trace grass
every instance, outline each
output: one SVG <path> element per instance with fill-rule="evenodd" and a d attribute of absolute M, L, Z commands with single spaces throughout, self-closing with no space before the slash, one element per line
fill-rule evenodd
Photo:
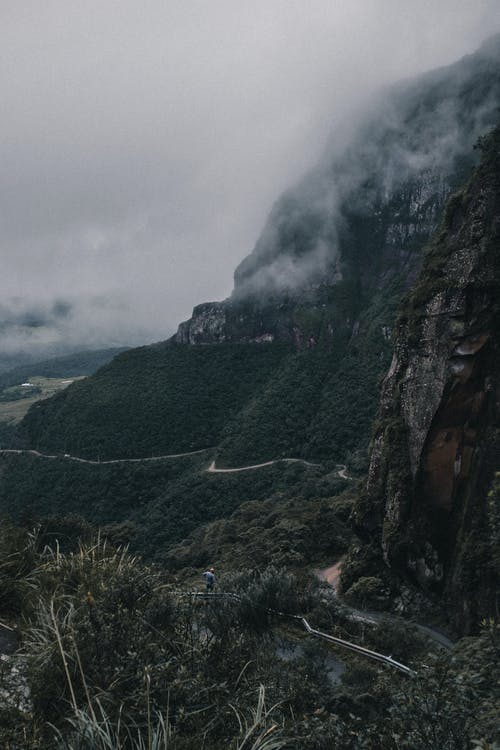
<path fill-rule="evenodd" d="M 21 399 L 15 397 L 18 392 L 18 386 L 14 386 L 4 390 L 3 394 L 5 398 L 11 391 L 13 398 L 11 401 L 0 402 L 0 422 L 4 422 L 10 424 L 18 424 L 23 418 L 34 403 L 52 396 L 56 393 L 67 388 L 73 381 L 80 380 L 85 376 L 79 376 L 71 378 L 52 378 L 37 376 L 26 380 L 42 391 Z"/>

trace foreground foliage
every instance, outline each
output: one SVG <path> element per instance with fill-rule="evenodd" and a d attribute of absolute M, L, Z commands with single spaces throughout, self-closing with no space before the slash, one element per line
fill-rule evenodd
<path fill-rule="evenodd" d="M 487 622 L 482 637 L 468 639 L 451 659 L 425 656 L 426 644 L 410 633 L 385 626 L 364 637 L 372 648 L 393 647 L 393 654 L 428 664 L 415 680 L 345 656 L 342 679 L 330 677 L 332 654 L 315 642 L 299 640 L 297 631 L 268 612 L 269 608 L 289 613 L 306 612 L 317 626 L 362 642 L 365 626 L 351 622 L 346 632 L 342 613 L 320 588 L 299 589 L 293 576 L 274 569 L 228 576 L 221 583 L 227 590 L 238 592 L 242 600 L 197 597 L 171 583 L 163 570 L 146 565 L 125 550 L 113 548 L 98 538 L 62 553 L 57 544 L 46 546 L 47 531 L 24 532 L 3 524 L 0 591 L 4 617 L 7 611 L 25 616 L 21 650 L 15 658 L 30 687 L 30 711 L 5 706 L 0 717 L 0 746 L 14 750 L 195 750 L 274 750 L 299 747 L 303 750 L 378 748 L 428 750 L 470 748 L 473 739 L 495 740 L 495 694 L 491 679 L 491 664 L 498 659 L 500 641 L 496 625 Z"/>

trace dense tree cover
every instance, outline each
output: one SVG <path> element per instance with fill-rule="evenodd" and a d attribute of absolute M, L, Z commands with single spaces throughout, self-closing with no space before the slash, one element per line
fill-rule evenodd
<path fill-rule="evenodd" d="M 352 535 L 348 521 L 353 494 L 351 489 L 330 497 L 325 496 L 325 485 L 330 493 L 338 490 L 347 483 L 337 479 L 317 481 L 314 493 L 312 481 L 305 486 L 296 485 L 290 488 L 290 493 L 277 492 L 267 500 L 244 502 L 230 516 L 213 521 L 196 528 L 188 538 L 168 549 L 164 556 L 165 564 L 187 579 L 195 569 L 216 563 L 218 569 L 226 570 L 233 569 L 264 568 L 268 565 L 288 568 L 301 577 L 311 565 L 324 566 L 334 564 L 345 552 Z"/>
<path fill-rule="evenodd" d="M 89 458 L 119 458 L 147 456 L 152 454 L 175 453 L 214 446 L 228 417 L 264 386 L 276 367 L 288 353 L 287 346 L 223 345 L 215 347 L 190 347 L 166 343 L 137 349 L 123 353 L 91 378 L 74 384 L 52 399 L 34 406 L 23 421 L 21 435 L 27 445 L 42 450 L 58 450 Z"/>
<path fill-rule="evenodd" d="M 0 389 L 15 385 L 34 376 L 40 376 L 54 378 L 73 377 L 92 374 L 99 368 L 106 364 L 114 357 L 124 351 L 124 347 L 118 347 L 80 352 L 19 366 L 0 373 Z"/>
<path fill-rule="evenodd" d="M 406 279 L 396 274 L 383 293 L 374 292 L 371 302 L 364 299 L 365 313 L 361 314 L 355 283 L 346 282 L 325 291 L 325 304 L 300 305 L 293 312 L 297 330 L 302 332 L 304 341 L 296 350 L 282 343 L 248 344 L 241 343 L 192 346 L 167 343 L 136 349 L 123 353 L 89 379 L 74 384 L 60 394 L 31 408 L 20 427 L 19 438 L 24 446 L 50 452 L 59 451 L 94 459 L 137 457 L 180 452 L 220 445 L 219 463 L 231 466 L 283 457 L 328 458 L 342 459 L 348 452 L 367 445 L 378 394 L 378 382 L 391 357 L 390 328 Z M 333 335 L 325 322 L 325 311 L 334 305 L 335 331 Z M 307 331 L 316 333 L 309 342 Z M 266 309 L 261 315 L 272 314 Z"/>
<path fill-rule="evenodd" d="M 211 453 L 155 462 L 89 465 L 64 459 L 43 459 L 28 455 L 12 455 L 0 457 L 0 489 L 3 510 L 26 523 L 38 518 L 79 514 L 92 523 L 102 525 L 129 523 L 129 538 L 134 548 L 151 557 L 162 559 L 172 545 L 181 541 L 197 528 L 214 520 L 230 516 L 242 503 L 295 497 L 297 501 L 306 503 L 313 499 L 329 498 L 345 485 L 345 481 L 339 479 L 336 472 L 324 467 L 310 467 L 300 464 L 280 463 L 257 471 L 231 474 L 208 474 L 206 470 L 211 460 Z"/>
<path fill-rule="evenodd" d="M 24 420 L 20 432 L 24 445 L 42 450 L 67 452 L 94 459 L 138 457 L 186 451 L 215 446 L 220 442 L 219 465 L 237 465 L 282 457 L 343 458 L 347 451 L 366 445 L 378 392 L 378 380 L 388 361 L 390 349 L 379 328 L 348 346 L 341 341 L 334 347 L 318 346 L 291 354 L 283 345 L 225 345 L 213 347 L 159 346 L 127 352 L 87 381 L 76 383 L 49 401 L 34 406 Z"/>
<path fill-rule="evenodd" d="M 10 423 L 4 422 L 0 422 L 0 448 L 10 448 L 15 444 L 17 432 L 17 425 Z"/>
<path fill-rule="evenodd" d="M 373 630 L 349 621 L 331 598 L 325 598 L 320 588 L 299 586 L 292 576 L 274 568 L 219 580 L 219 589 L 239 593 L 240 601 L 222 598 L 196 599 L 176 587 L 167 570 L 149 567 L 123 550 L 114 549 L 98 538 L 64 552 L 46 546 L 46 533 L 21 531 L 4 523 L 0 531 L 0 597 L 2 617 L 24 615 L 20 654 L 2 663 L 1 678 L 7 693 L 0 712 L 0 746 L 20 750 L 176 750 L 290 750 L 299 746 L 303 750 L 468 750 L 473 739 L 496 740 L 495 703 L 500 696 L 491 674 L 492 661 L 498 658 L 498 628 L 488 622 L 481 637 L 463 640 L 449 658 L 428 651 L 429 644 L 403 625 L 386 624 Z M 332 672 L 332 652 L 315 641 L 309 642 L 284 619 L 272 615 L 266 608 L 288 613 L 302 612 L 319 627 L 382 651 L 390 648 L 396 658 L 405 658 L 418 672 L 413 679 L 342 652 L 335 655 L 336 671 Z M 16 701 L 16 688 L 22 694 L 26 684 L 30 690 L 29 703 Z M 22 680 L 13 680 L 12 666 L 21 671 Z"/>

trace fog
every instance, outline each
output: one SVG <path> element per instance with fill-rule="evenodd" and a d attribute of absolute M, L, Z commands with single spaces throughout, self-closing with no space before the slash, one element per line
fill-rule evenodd
<path fill-rule="evenodd" d="M 383 235 L 387 260 L 393 252 L 395 260 L 416 241 L 423 244 L 436 226 L 440 209 L 452 191 L 463 185 L 479 155 L 475 146 L 479 138 L 497 124 L 500 102 L 500 34 L 489 37 L 476 52 L 454 63 L 386 87 L 367 98 L 357 117 L 351 116 L 349 137 L 339 139 L 337 131 L 316 166 L 277 200 L 254 249 L 235 270 L 234 299 L 276 300 L 276 295 L 304 294 L 305 290 L 325 283 L 334 283 L 342 278 L 342 267 L 348 256 L 355 230 L 378 216 L 384 224 L 388 207 L 392 218 Z M 378 251 L 366 238 L 363 252 Z M 401 220 L 395 218 L 396 204 L 404 211 Z M 370 224 L 376 234 L 381 226 Z"/>
<path fill-rule="evenodd" d="M 166 338 L 197 303 L 229 296 L 235 267 L 253 249 L 275 199 L 323 156 L 329 142 L 346 140 L 358 112 L 381 86 L 455 60 L 475 50 L 486 36 L 500 30 L 497 0 L 436 0 L 412 4 L 395 0 L 353 0 L 349 3 L 283 0 L 145 1 L 119 0 L 46 0 L 0 5 L 2 56 L 0 75 L 3 98 L 0 145 L 2 168 L 0 172 L 1 208 L 0 343 L 4 349 L 27 348 L 32 341 L 76 346 L 143 343 Z"/>

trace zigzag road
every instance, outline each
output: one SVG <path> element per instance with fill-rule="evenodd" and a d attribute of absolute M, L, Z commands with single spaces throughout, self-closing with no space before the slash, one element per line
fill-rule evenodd
<path fill-rule="evenodd" d="M 216 468 L 214 460 L 206 470 L 209 473 L 234 473 L 258 469 L 276 464 L 281 462 L 294 463 L 300 463 L 307 466 L 316 467 L 320 466 L 320 464 L 312 463 L 302 459 L 292 458 L 283 458 L 269 461 L 262 463 L 241 467 L 221 469 L 223 468 Z"/>
<path fill-rule="evenodd" d="M 293 458 L 281 458 L 261 463 L 242 467 L 230 468 L 216 468 L 214 460 L 206 470 L 209 473 L 213 473 L 226 474 L 254 470 L 273 465 L 281 462 L 292 463 L 300 463 L 303 465 L 313 467 L 319 467 L 321 464 L 309 462 L 303 459 Z M 336 468 L 336 472 L 339 477 L 346 480 L 351 480 L 352 478 L 347 475 L 347 466 L 339 463 Z"/>
<path fill-rule="evenodd" d="M 124 458 L 108 460 L 98 460 L 86 459 L 68 454 L 46 454 L 34 449 L 0 449 L 0 454 L 17 454 L 32 455 L 36 457 L 52 460 L 57 459 L 63 459 L 91 465 L 104 465 L 124 463 L 139 463 L 173 459 L 197 455 L 213 449 L 211 447 L 194 451 L 156 456 L 137 458 Z M 222 474 L 235 473 L 258 469 L 273 465 L 280 462 L 289 463 L 300 463 L 307 466 L 314 467 L 318 467 L 322 464 L 312 463 L 303 459 L 295 458 L 281 458 L 261 463 L 242 467 L 230 468 L 216 468 L 214 460 L 205 471 L 208 473 L 215 473 Z M 347 479 L 352 479 L 347 474 L 347 466 L 338 464 L 337 473 L 340 478 Z"/>
<path fill-rule="evenodd" d="M 139 463 L 181 458 L 201 454 L 212 449 L 207 448 L 188 452 L 140 458 L 129 458 L 106 460 L 105 461 L 86 459 L 68 454 L 46 454 L 34 449 L 0 449 L 0 454 L 32 455 L 36 457 L 50 460 L 59 459 L 74 461 L 81 463 L 95 465 L 104 465 L 126 463 Z M 205 472 L 210 473 L 234 473 L 258 469 L 273 465 L 280 462 L 297 463 L 312 467 L 317 467 L 321 464 L 312 463 L 303 459 L 291 458 L 282 458 L 262 463 L 229 469 L 217 469 L 213 460 Z M 416 625 L 419 630 L 438 642 L 446 648 L 451 648 L 454 644 L 446 636 L 432 628 L 422 625 Z M 372 624 L 376 624 L 381 618 L 380 613 L 366 612 L 349 607 L 352 618 Z M 304 618 L 296 618 L 300 619 L 307 632 L 312 635 L 335 641 L 340 645 L 339 640 L 318 632 L 311 628 Z M 337 475 L 344 479 L 352 479 L 347 474 L 347 467 L 343 465 L 337 465 Z M 323 571 L 318 571 L 319 577 L 329 582 L 325 573 L 333 569 L 327 569 Z M 381 660 L 389 662 L 384 656 Z M 401 621 L 403 618 L 392 618 Z"/>

